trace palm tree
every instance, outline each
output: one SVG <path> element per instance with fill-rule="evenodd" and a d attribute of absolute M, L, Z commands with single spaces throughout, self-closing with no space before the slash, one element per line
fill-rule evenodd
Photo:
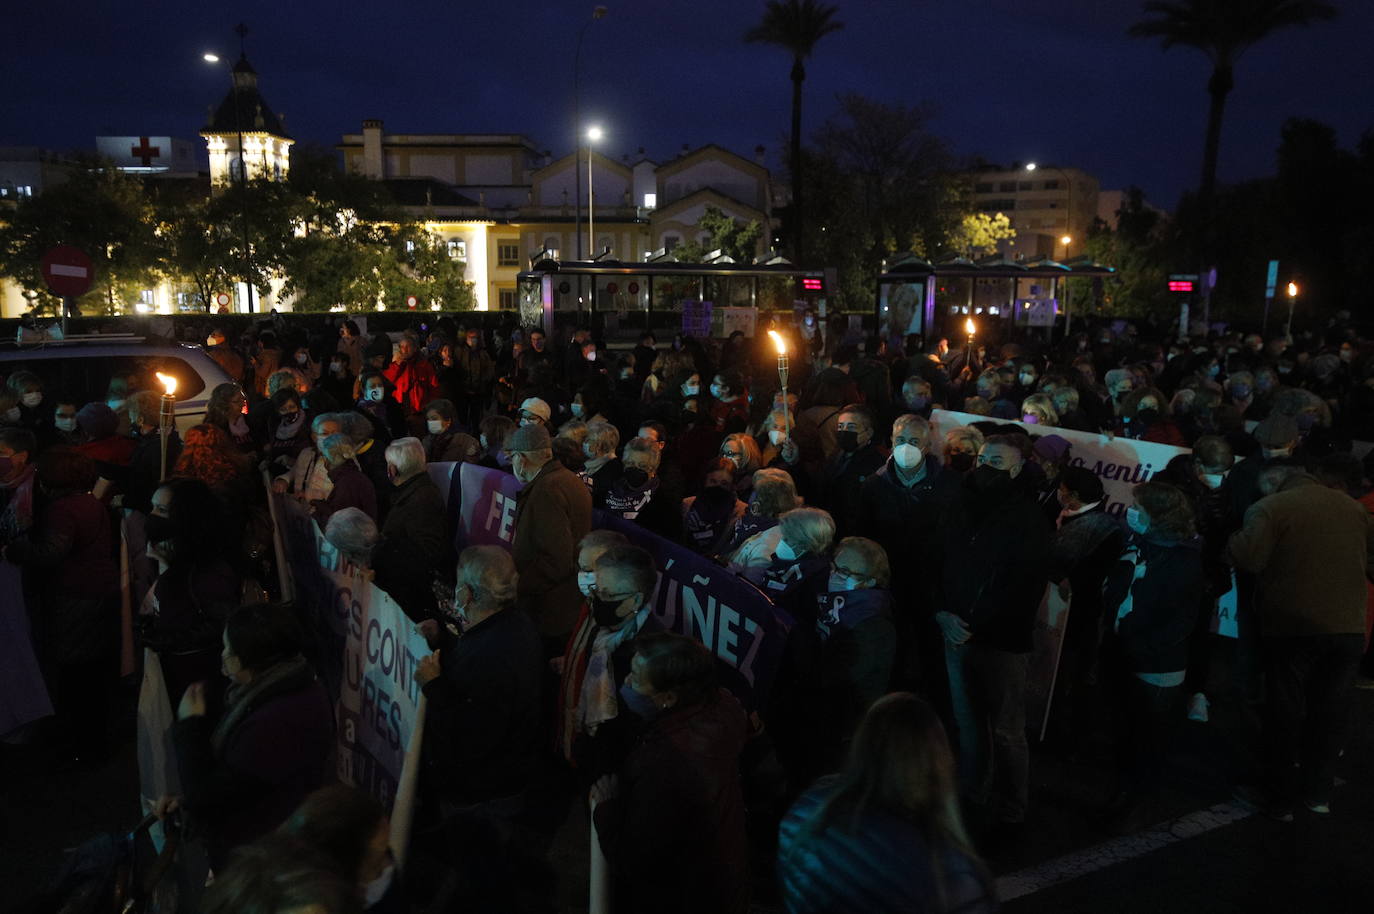
<path fill-rule="evenodd" d="M 1203 228 L 1203 262 L 1211 255 L 1217 162 L 1222 121 L 1226 100 L 1234 85 L 1234 65 L 1244 51 L 1280 30 L 1333 18 L 1337 11 L 1333 5 L 1322 0 L 1146 0 L 1143 11 L 1150 17 L 1135 24 L 1128 31 L 1134 37 L 1159 38 L 1165 50 L 1177 45 L 1196 48 L 1207 55 L 1214 67 L 1207 86 L 1210 99 L 1207 128 L 1198 196 Z M 1210 318 L 1210 289 L 1204 301 L 1204 321 Z"/>
<path fill-rule="evenodd" d="M 793 84 L 790 163 L 792 198 L 793 258 L 801 261 L 804 235 L 802 213 L 802 127 L 801 122 L 802 86 L 806 75 L 804 63 L 820 39 L 843 28 L 843 23 L 834 20 L 838 11 L 835 7 L 813 0 L 768 0 L 762 20 L 745 34 L 745 41 L 773 44 L 790 52 L 794 58 L 790 76 Z"/>

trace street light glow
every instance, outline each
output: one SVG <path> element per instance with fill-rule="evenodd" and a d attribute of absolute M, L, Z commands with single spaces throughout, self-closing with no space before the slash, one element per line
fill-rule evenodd
<path fill-rule="evenodd" d="M 216 54 L 211 52 L 207 52 L 202 55 L 204 61 L 213 64 L 220 62 L 220 57 Z"/>
<path fill-rule="evenodd" d="M 1036 162 L 1030 162 L 1026 164 L 1025 169 L 1028 172 L 1032 172 L 1036 170 L 1038 166 Z"/>
<path fill-rule="evenodd" d="M 1060 239 L 1061 244 L 1067 246 L 1072 243 L 1073 238 L 1069 235 L 1065 234 Z"/>
<path fill-rule="evenodd" d="M 1299 290 L 1297 284 L 1294 282 L 1289 282 L 1287 286 L 1287 295 L 1291 298 L 1295 298 L 1298 294 Z"/>
<path fill-rule="evenodd" d="M 604 132 L 600 126 L 591 126 L 587 131 L 587 137 L 590 142 L 598 142 L 603 138 Z"/>

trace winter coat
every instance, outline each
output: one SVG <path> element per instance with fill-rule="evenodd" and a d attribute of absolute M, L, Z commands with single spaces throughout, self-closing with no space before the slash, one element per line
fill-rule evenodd
<path fill-rule="evenodd" d="M 1230 538 L 1229 551 L 1238 568 L 1258 575 L 1257 596 L 1264 636 L 1292 636 L 1365 633 L 1366 576 L 1374 572 L 1374 520 L 1359 503 L 1342 492 L 1323 486 L 1310 476 L 1303 474 L 1288 479 L 1279 491 L 1258 501 L 1246 512 L 1243 527 Z"/>
<path fill-rule="evenodd" d="M 391 490 L 390 507 L 380 532 L 381 538 L 373 552 L 371 565 L 375 573 L 375 583 L 394 598 L 413 620 L 426 618 L 434 604 L 432 583 L 435 573 L 452 565 L 451 537 L 448 532 L 446 507 L 439 489 L 427 472 L 422 471 Z"/>
<path fill-rule="evenodd" d="M 401 405 L 407 414 L 418 412 L 435 397 L 438 390 L 438 382 L 433 366 L 421 356 L 414 356 L 404 362 L 392 362 L 383 371 L 383 376 L 395 386 L 391 397 Z"/>
<path fill-rule="evenodd" d="M 877 472 L 865 479 L 860 491 L 861 505 L 857 533 L 878 542 L 886 551 L 893 574 L 893 592 L 903 596 L 903 610 L 927 616 L 933 611 L 931 601 L 942 545 L 940 526 L 943 515 L 958 496 L 961 477 L 943 467 L 935 456 L 927 454 L 923 463 L 924 475 L 910 487 L 901 481 L 891 457 Z"/>
<path fill-rule="evenodd" d="M 542 745 L 540 690 L 544 667 L 542 647 L 536 627 L 527 615 L 515 609 L 501 610 L 468 629 L 461 637 L 447 636 L 440 649 L 440 675 L 422 687 L 428 706 L 424 734 L 423 763 L 425 792 L 464 806 L 518 793 L 527 786 L 535 770 Z"/>
<path fill-rule="evenodd" d="M 595 808 L 595 819 L 600 840 L 611 867 L 618 910 L 680 914 L 748 912 L 748 847 L 738 761 L 747 736 L 747 716 L 737 700 L 722 689 L 705 702 L 684 708 L 672 708 L 648 723 L 638 742 L 619 770 L 619 795 Z"/>
<path fill-rule="evenodd" d="M 1168 673 L 1186 670 L 1189 639 L 1194 629 L 1205 586 L 1201 559 L 1202 541 L 1196 536 L 1182 543 L 1151 538 L 1148 532 L 1145 537 L 1135 536 L 1124 557 L 1110 572 L 1105 588 L 1104 602 L 1109 613 L 1121 613 L 1123 601 L 1130 599 L 1129 612 L 1123 617 L 1114 616 L 1118 646 L 1132 673 Z"/>
<path fill-rule="evenodd" d="M 545 636 L 565 636 L 572 630 L 582 599 L 576 580 L 576 545 L 591 529 L 591 496 L 584 482 L 556 460 L 550 460 L 517 495 L 512 551 L 519 574 L 518 601 L 521 608 L 530 613 Z"/>
<path fill-rule="evenodd" d="M 995 498 L 973 487 L 977 477 L 972 473 L 962 481 L 959 497 L 952 502 L 943 527 L 944 540 L 941 585 L 936 607 L 960 616 L 971 627 L 975 644 L 1003 651 L 1028 653 L 1032 648 L 1032 632 L 1047 580 L 1047 566 L 1053 529 L 1033 497 L 1033 482 L 1025 471 L 1015 478 L 1005 492 Z"/>
<path fill-rule="evenodd" d="M 856 533 L 861 523 L 862 505 L 862 489 L 866 480 L 882 469 L 888 457 L 873 441 L 850 454 L 840 450 L 829 460 L 822 471 L 819 491 L 817 495 L 818 505 L 832 513 L 836 526 L 836 541 L 846 536 Z"/>
<path fill-rule="evenodd" d="M 328 474 L 333 487 L 329 495 L 316 511 L 315 519 L 322 530 L 326 527 L 330 516 L 337 511 L 350 507 L 360 508 L 376 523 L 378 519 L 377 492 L 375 486 L 362 472 L 353 461 L 345 461 L 337 466 L 330 469 Z"/>

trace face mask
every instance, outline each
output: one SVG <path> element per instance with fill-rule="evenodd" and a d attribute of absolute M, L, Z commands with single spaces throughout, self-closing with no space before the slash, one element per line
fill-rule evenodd
<path fill-rule="evenodd" d="M 951 470 L 962 473 L 967 472 L 974 466 L 975 456 L 967 453 L 954 453 L 947 457 L 947 464 Z"/>
<path fill-rule="evenodd" d="M 981 491 L 988 492 L 997 492 L 1003 490 L 1011 484 L 1011 478 L 1009 471 L 1003 470 L 985 464 L 976 467 L 973 472 L 974 486 Z"/>
<path fill-rule="evenodd" d="M 657 717 L 661 710 L 654 702 L 653 699 L 638 692 L 627 682 L 621 684 L 618 693 L 624 708 L 644 720 L 651 720 Z"/>
<path fill-rule="evenodd" d="M 145 528 L 145 534 L 148 542 L 165 542 L 172 538 L 174 531 L 173 525 L 169 519 L 160 515 L 151 514 L 146 517 Z"/>
<path fill-rule="evenodd" d="M 841 450 L 847 453 L 853 453 L 859 449 L 859 433 L 855 430 L 841 430 L 836 433 L 836 441 Z"/>
<path fill-rule="evenodd" d="M 1148 530 L 1148 518 L 1137 506 L 1130 506 L 1125 513 L 1125 519 L 1128 527 L 1134 532 L 1142 536 Z"/>
<path fill-rule="evenodd" d="M 378 387 L 370 387 L 366 392 L 365 398 L 371 402 L 381 402 L 385 393 L 384 388 Z"/>
<path fill-rule="evenodd" d="M 306 365 L 309 360 L 308 354 L 304 353 L 300 353 L 296 355 L 296 360 L 299 365 Z"/>
<path fill-rule="evenodd" d="M 775 550 L 775 555 L 777 558 L 787 562 L 795 561 L 798 557 L 797 553 L 786 540 L 781 540 Z"/>
<path fill-rule="evenodd" d="M 1226 478 L 1226 474 L 1202 474 L 1201 478 L 1208 488 L 1215 490 L 1221 486 Z"/>
<path fill-rule="evenodd" d="M 858 579 L 848 576 L 832 572 L 828 580 L 828 592 L 835 593 L 849 592 L 861 589 L 862 582 L 867 579 Z"/>
<path fill-rule="evenodd" d="M 920 412 L 926 409 L 930 403 L 930 399 L 925 397 L 913 397 L 907 400 L 908 406 L 915 412 Z"/>
<path fill-rule="evenodd" d="M 1147 425 L 1155 423 L 1159 417 L 1159 412 L 1155 409 L 1142 409 L 1137 412 L 1137 420 Z"/>
<path fill-rule="evenodd" d="M 713 383 L 710 387 L 710 393 L 713 398 L 720 399 L 722 394 L 722 390 L 720 386 Z"/>
<path fill-rule="evenodd" d="M 589 602 L 592 612 L 593 620 L 599 625 L 605 627 L 617 626 L 623 620 L 617 612 L 623 601 L 611 600 L 604 599 L 598 596 L 589 596 Z"/>
<path fill-rule="evenodd" d="M 1038 416 L 1031 414 L 1024 414 L 1022 421 L 1027 424 L 1039 424 Z"/>
<path fill-rule="evenodd" d="M 780 447 L 782 443 L 786 440 L 787 436 L 784 431 L 776 429 L 770 429 L 768 435 L 770 443 L 776 447 Z"/>
<path fill-rule="evenodd" d="M 1236 384 L 1231 386 L 1231 395 L 1234 400 L 1244 400 L 1249 398 L 1251 394 L 1251 390 L 1249 386 L 1244 384 Z"/>
<path fill-rule="evenodd" d="M 585 357 L 587 361 L 595 361 L 597 357 L 596 350 L 591 350 L 586 353 Z"/>
<path fill-rule="evenodd" d="M 427 429 L 431 435 L 436 435 L 441 434 L 444 430 L 444 425 L 443 420 L 427 420 Z"/>
<path fill-rule="evenodd" d="M 1212 364 L 1209 368 L 1207 373 L 1209 378 L 1214 378 L 1218 376 L 1220 372 L 1220 364 Z"/>
<path fill-rule="evenodd" d="M 386 894 L 393 880 L 394 874 L 394 865 L 389 864 L 378 878 L 366 884 L 364 888 L 365 908 L 369 908 L 377 904 Z"/>
<path fill-rule="evenodd" d="M 730 453 L 725 453 L 720 455 L 731 462 L 737 470 L 742 466 L 743 460 L 743 456 Z"/>
<path fill-rule="evenodd" d="M 303 422 L 304 416 L 303 411 L 298 411 L 288 417 L 283 417 L 276 431 L 276 438 L 285 440 L 293 437 L 300 428 Z"/>
<path fill-rule="evenodd" d="M 484 451 L 489 447 L 488 442 L 487 436 L 483 434 L 479 436 L 479 441 L 481 446 Z"/>
<path fill-rule="evenodd" d="M 635 467 L 627 467 L 623 474 L 623 478 L 628 485 L 633 488 L 640 488 L 647 484 L 649 480 L 649 474 L 641 468 Z"/>
<path fill-rule="evenodd" d="M 74 431 L 76 427 L 76 422 L 75 417 L 56 417 L 54 421 L 55 426 L 58 430 L 66 432 Z"/>
<path fill-rule="evenodd" d="M 693 397 L 699 394 L 699 384 L 684 384 L 681 388 L 683 395 L 689 397 Z"/>
<path fill-rule="evenodd" d="M 22 395 L 21 400 L 22 404 L 27 407 L 32 408 L 36 407 L 41 404 L 43 397 L 42 392 L 30 392 Z"/>
<path fill-rule="evenodd" d="M 1350 362 L 1353 358 L 1353 350 L 1342 349 L 1339 353 L 1339 357 L 1342 362 Z"/>
<path fill-rule="evenodd" d="M 922 464 L 924 457 L 922 450 L 914 444 L 905 443 L 897 445 L 893 448 L 893 457 L 896 464 L 903 469 L 912 470 L 918 467 Z"/>
<path fill-rule="evenodd" d="M 122 408 L 126 401 L 123 399 L 111 399 L 107 401 L 107 406 L 113 410 L 118 410 Z"/>
<path fill-rule="evenodd" d="M 577 574 L 577 581 L 578 587 L 584 598 L 590 598 L 591 594 L 591 588 L 595 581 L 595 572 L 578 572 Z"/>
<path fill-rule="evenodd" d="M 582 404 L 574 403 L 569 407 L 573 417 L 582 418 L 584 414 L 584 407 Z"/>
<path fill-rule="evenodd" d="M 1021 374 L 1019 377 L 1020 384 L 1024 387 L 1031 387 L 1035 382 L 1036 376 L 1032 374 Z"/>

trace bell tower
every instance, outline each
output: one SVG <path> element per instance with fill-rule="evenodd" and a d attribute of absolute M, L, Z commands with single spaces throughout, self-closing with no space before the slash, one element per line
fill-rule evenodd
<path fill-rule="evenodd" d="M 282 116 L 273 112 L 259 91 L 257 74 L 244 54 L 232 69 L 232 87 L 219 106 L 210 112 L 209 120 L 199 134 L 205 139 L 209 158 L 212 188 L 218 192 L 243 176 L 250 180 L 284 181 L 289 173 L 289 148 L 294 141 L 287 133 Z"/>

